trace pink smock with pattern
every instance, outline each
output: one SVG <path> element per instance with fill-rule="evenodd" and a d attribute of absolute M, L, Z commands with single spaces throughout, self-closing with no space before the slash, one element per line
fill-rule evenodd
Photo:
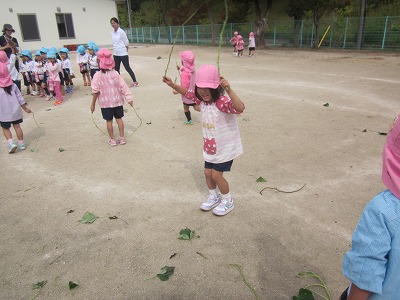
<path fill-rule="evenodd" d="M 101 71 L 96 72 L 92 80 L 91 85 L 93 93 L 100 93 L 97 100 L 101 108 L 112 108 L 124 105 L 124 100 L 129 101 L 133 100 L 131 92 L 123 79 L 117 71 L 113 70 L 109 70 L 105 72 Z"/>
<path fill-rule="evenodd" d="M 232 100 L 226 96 L 220 96 L 216 102 L 209 103 L 198 99 L 195 95 L 193 90 L 189 90 L 186 95 L 187 98 L 192 99 L 201 107 L 201 115 L 203 139 L 203 156 L 205 161 L 212 163 L 223 163 L 234 159 L 243 153 L 243 149 L 239 130 L 237 122 L 237 115 L 240 114 L 233 106 Z"/>

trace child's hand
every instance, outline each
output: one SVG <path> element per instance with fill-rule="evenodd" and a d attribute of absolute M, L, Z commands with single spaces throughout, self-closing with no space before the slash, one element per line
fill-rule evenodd
<path fill-rule="evenodd" d="M 176 67 L 179 72 L 181 68 L 177 63 Z"/>
<path fill-rule="evenodd" d="M 169 86 L 172 86 L 174 84 L 172 80 L 171 79 L 171 78 L 164 76 L 163 75 L 163 79 L 162 79 L 164 83 L 165 83 Z"/>
<path fill-rule="evenodd" d="M 24 104 L 23 108 L 26 113 L 32 113 L 31 109 L 25 105 Z"/>
<path fill-rule="evenodd" d="M 172 92 L 175 96 L 176 95 L 179 93 L 177 91 L 173 89 Z"/>
<path fill-rule="evenodd" d="M 132 108 L 133 106 L 133 101 L 131 100 L 132 101 L 128 101 L 128 103 Z"/>
<path fill-rule="evenodd" d="M 229 83 L 224 77 L 220 76 L 220 84 L 223 89 L 227 91 L 229 91 L 230 87 L 230 84 Z"/>
<path fill-rule="evenodd" d="M 91 112 L 92 114 L 95 110 L 95 104 L 92 104 L 90 107 Z"/>

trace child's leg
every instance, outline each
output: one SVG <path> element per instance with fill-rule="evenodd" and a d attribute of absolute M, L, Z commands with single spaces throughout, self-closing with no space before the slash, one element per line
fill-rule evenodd
<path fill-rule="evenodd" d="M 109 135 L 111 139 L 115 139 L 113 127 L 113 120 L 106 120 L 107 130 Z"/>
<path fill-rule="evenodd" d="M 196 104 L 196 105 L 193 106 L 196 111 L 200 112 L 201 111 L 200 106 Z"/>
<path fill-rule="evenodd" d="M 91 82 L 90 75 L 88 71 L 86 74 L 88 84 L 90 87 Z"/>
<path fill-rule="evenodd" d="M 186 115 L 187 121 L 186 120 L 185 124 L 193 124 L 191 117 L 191 113 L 189 109 L 189 106 L 185 104 L 183 104 L 184 111 L 185 117 Z"/>
<path fill-rule="evenodd" d="M 24 135 L 23 137 L 23 132 L 21 127 L 20 124 L 13 124 L 14 129 L 16 133 L 18 140 L 19 141 L 23 141 Z"/>
<path fill-rule="evenodd" d="M 215 188 L 216 185 L 222 194 L 224 195 L 229 193 L 229 185 L 225 178 L 223 176 L 223 172 L 220 172 L 213 169 L 209 169 L 211 170 L 211 174 L 209 174 L 210 178 L 208 180 L 206 175 L 207 186 L 210 182 L 210 186 Z"/>
<path fill-rule="evenodd" d="M 82 73 L 83 81 L 84 81 L 84 85 L 87 86 L 86 77 L 85 73 Z"/>
<path fill-rule="evenodd" d="M 120 138 L 124 138 L 124 124 L 122 120 L 122 118 L 117 118 L 115 119 L 118 126 L 119 132 L 119 134 Z"/>
<path fill-rule="evenodd" d="M 15 145 L 12 138 L 12 134 L 9 128 L 6 128 L 2 127 L 4 136 L 7 140 L 9 146 L 8 147 L 8 151 L 10 154 L 15 152 L 17 148 L 17 147 L 16 143 Z"/>
<path fill-rule="evenodd" d="M 9 128 L 2 128 L 3 132 L 4 135 L 7 140 L 8 141 L 12 140 L 12 134 Z"/>
<path fill-rule="evenodd" d="M 55 81 L 54 84 L 54 91 L 56 95 L 56 97 L 58 101 L 62 101 L 62 96 L 60 88 L 60 83 L 59 81 Z"/>

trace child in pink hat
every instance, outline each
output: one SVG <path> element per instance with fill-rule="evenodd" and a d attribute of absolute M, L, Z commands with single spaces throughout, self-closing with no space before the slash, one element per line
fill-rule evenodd
<path fill-rule="evenodd" d="M 243 57 L 244 43 L 243 39 L 241 35 L 238 35 L 237 37 L 237 41 L 236 48 L 238 52 L 238 57 L 242 58 Z"/>
<path fill-rule="evenodd" d="M 249 50 L 249 55 L 250 57 L 254 57 L 255 50 L 255 46 L 256 47 L 254 34 L 255 33 L 251 32 L 249 34 L 249 42 L 248 46 Z"/>
<path fill-rule="evenodd" d="M 115 64 L 112 54 L 108 49 L 101 49 L 97 52 L 97 56 L 100 71 L 96 72 L 93 77 L 91 86 L 92 88 L 93 100 L 90 108 L 92 113 L 94 112 L 96 102 L 98 99 L 104 121 L 106 119 L 107 130 L 110 137 L 109 145 L 114 146 L 127 144 L 124 135 L 124 125 L 122 118 L 124 115 L 123 105 L 125 100 L 133 107 L 133 101 L 132 94 L 125 82 L 118 72 L 114 70 Z M 115 138 L 113 127 L 113 119 L 115 118 L 119 131 L 119 139 Z"/>
<path fill-rule="evenodd" d="M 194 89 L 195 81 L 195 62 L 194 64 L 195 57 L 193 52 L 188 50 L 189 51 L 181 51 L 180 55 L 182 66 L 177 66 L 178 71 L 180 71 L 180 76 L 181 86 L 182 86 L 188 89 Z M 187 125 L 194 125 L 191 117 L 191 113 L 189 109 L 192 106 L 196 111 L 200 111 L 200 108 L 193 99 L 188 99 L 185 95 L 181 95 L 183 104 L 184 112 L 187 119 L 184 123 Z M 174 90 L 173 90 L 174 94 L 179 94 Z"/>
<path fill-rule="evenodd" d="M 232 38 L 231 37 L 230 41 L 234 49 L 233 54 L 236 55 L 238 54 L 236 46 L 237 46 L 237 37 L 239 33 L 236 31 L 235 31 Z"/>
<path fill-rule="evenodd" d="M 223 176 L 224 172 L 230 171 L 234 159 L 243 153 L 242 143 L 237 122 L 237 115 L 243 112 L 245 108 L 244 104 L 231 87 L 228 81 L 223 77 L 219 77 L 217 67 L 212 65 L 202 65 L 197 72 L 194 91 L 176 84 L 168 77 L 163 77 L 163 82 L 181 94 L 194 101 L 200 106 L 203 137 L 203 156 L 205 161 L 204 170 L 206 181 L 209 191 L 209 195 L 205 202 L 201 204 L 200 209 L 206 211 L 212 210 L 215 215 L 221 216 L 225 215 L 234 209 L 234 203 L 230 193 L 229 185 L 227 181 Z M 229 96 L 223 95 L 225 90 Z M 217 188 L 219 189 L 221 195 L 218 194 Z"/>
<path fill-rule="evenodd" d="M 10 73 L 6 64 L 0 62 L 0 126 L 2 127 L 3 133 L 8 143 L 8 153 L 14 153 L 18 149 L 22 150 L 26 149 L 23 138 L 23 132 L 20 125 L 23 121 L 23 114 L 21 108 L 28 113 L 32 112 L 27 106 L 18 87 L 12 81 Z M 17 145 L 14 143 L 11 131 L 10 130 L 12 124 L 18 139 Z"/>
<path fill-rule="evenodd" d="M 382 180 L 388 189 L 375 196 L 366 206 L 352 238 L 352 248 L 343 256 L 343 273 L 351 282 L 350 287 L 342 294 L 341 299 L 351 300 L 355 299 L 382 300 L 398 300 L 400 293 L 400 260 L 400 117 L 398 117 L 392 129 L 389 133 L 383 151 Z"/>

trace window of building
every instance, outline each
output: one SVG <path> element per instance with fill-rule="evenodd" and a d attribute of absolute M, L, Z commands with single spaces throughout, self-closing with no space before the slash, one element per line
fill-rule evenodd
<path fill-rule="evenodd" d="M 18 14 L 18 17 L 20 26 L 22 33 L 22 37 L 23 41 L 36 41 L 40 40 L 39 28 L 38 27 L 37 21 L 36 14 Z"/>
<path fill-rule="evenodd" d="M 72 14 L 67 14 L 59 13 L 61 14 L 56 14 L 56 20 L 60 39 L 64 39 L 75 38 L 74 26 L 73 25 Z"/>

